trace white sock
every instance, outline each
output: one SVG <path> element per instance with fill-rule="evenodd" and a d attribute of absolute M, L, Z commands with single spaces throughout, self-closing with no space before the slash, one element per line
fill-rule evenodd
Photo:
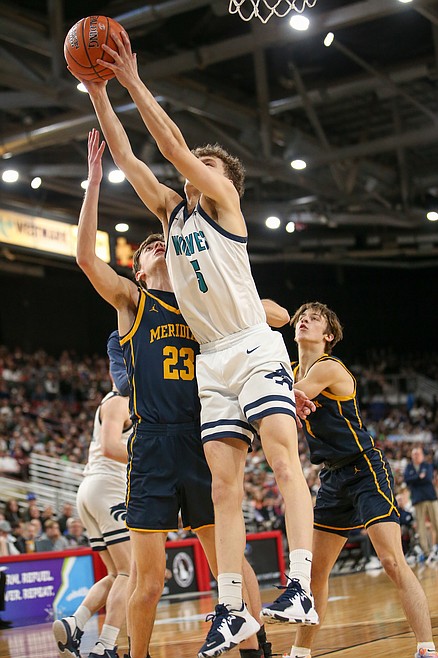
<path fill-rule="evenodd" d="M 422 648 L 426 649 L 430 651 L 435 651 L 435 646 L 434 642 L 421 642 L 417 643 L 417 651 L 418 651 Z"/>
<path fill-rule="evenodd" d="M 120 629 L 113 626 L 107 624 L 103 624 L 100 636 L 99 637 L 98 642 L 102 644 L 105 649 L 113 649 L 116 644 L 118 634 Z"/>
<path fill-rule="evenodd" d="M 229 608 L 235 610 L 240 610 L 242 607 L 242 575 L 237 573 L 223 573 L 218 576 L 218 597 L 219 603 L 225 605 Z"/>
<path fill-rule="evenodd" d="M 289 573 L 289 577 L 298 579 L 306 593 L 310 593 L 310 577 L 312 561 L 312 553 L 305 549 L 296 549 L 289 553 L 290 566 Z"/>
<path fill-rule="evenodd" d="M 300 647 L 293 645 L 291 649 L 291 651 L 290 658 L 306 658 L 311 655 L 311 649 L 309 648 Z"/>
<path fill-rule="evenodd" d="M 76 626 L 82 631 L 88 621 L 92 615 L 90 610 L 81 604 L 75 612 L 73 616 L 65 618 L 69 625 L 73 633 Z"/>

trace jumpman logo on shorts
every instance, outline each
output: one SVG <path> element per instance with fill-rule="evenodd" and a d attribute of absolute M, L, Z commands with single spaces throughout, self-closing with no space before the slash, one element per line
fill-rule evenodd
<path fill-rule="evenodd" d="M 286 370 L 283 365 L 280 368 L 266 375 L 265 374 L 265 378 L 269 378 L 274 380 L 277 384 L 281 385 L 285 385 L 289 387 L 289 391 L 293 389 L 293 379 Z"/>

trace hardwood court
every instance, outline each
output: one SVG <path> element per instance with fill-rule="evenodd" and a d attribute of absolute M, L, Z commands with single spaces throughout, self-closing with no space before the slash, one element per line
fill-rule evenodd
<path fill-rule="evenodd" d="M 331 577 L 330 600 L 326 621 L 318 636 L 314 657 L 377 658 L 412 658 L 416 648 L 415 640 L 404 618 L 400 604 L 392 586 L 382 571 L 374 571 Z M 188 600 L 164 601 L 160 603 L 152 639 L 151 652 L 152 658 L 195 658 L 197 651 L 202 644 L 209 625 L 204 622 L 205 615 L 212 611 L 214 604 L 211 595 L 201 595 Z M 51 623 L 0 632 L 0 658 L 57 658 L 58 654 L 51 632 Z M 431 611 L 435 642 L 438 643 L 438 563 L 430 566 L 416 568 L 416 572 L 428 596 Z M 273 645 L 273 652 L 282 655 L 290 649 L 294 634 L 293 626 L 269 625 L 267 629 L 269 639 Z M 99 620 L 95 619 L 89 623 L 81 646 L 83 658 L 87 657 L 97 637 Z M 274 589 L 262 590 L 263 602 L 271 601 L 277 594 Z M 122 658 L 127 647 L 126 634 L 122 633 L 119 644 L 119 656 Z M 233 658 L 238 658 L 239 652 L 235 649 L 226 654 Z"/>

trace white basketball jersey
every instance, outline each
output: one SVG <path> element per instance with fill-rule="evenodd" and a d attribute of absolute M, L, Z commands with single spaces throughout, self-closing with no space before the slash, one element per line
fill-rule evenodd
<path fill-rule="evenodd" d="M 119 394 L 115 391 L 111 391 L 103 399 L 96 411 L 94 421 L 93 436 L 89 448 L 88 460 L 83 473 L 84 476 L 94 475 L 98 474 L 111 475 L 120 478 L 125 482 L 126 476 L 126 465 L 112 459 L 104 456 L 102 451 L 101 436 L 101 428 L 100 411 L 101 407 L 106 401 Z M 120 439 L 122 443 L 126 446 L 127 442 L 132 430 L 132 425 L 122 432 Z"/>
<path fill-rule="evenodd" d="M 186 321 L 196 338 L 201 344 L 215 341 L 250 327 L 266 322 L 266 316 L 252 276 L 247 250 L 247 239 L 227 232 L 216 222 L 208 216 L 198 203 L 192 213 L 188 215 L 186 202 L 182 201 L 174 210 L 169 221 L 169 232 L 166 250 L 166 262 L 179 307 Z"/>

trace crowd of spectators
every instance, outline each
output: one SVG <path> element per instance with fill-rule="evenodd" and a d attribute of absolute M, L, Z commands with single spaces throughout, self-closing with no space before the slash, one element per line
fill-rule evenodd
<path fill-rule="evenodd" d="M 12 498 L 7 500 L 5 504 L 0 509 L 0 542 L 2 538 L 6 547 L 0 555 L 10 555 L 14 554 L 75 549 L 89 546 L 89 541 L 81 521 L 74 513 L 73 505 L 65 503 L 58 515 L 50 505 L 46 506 L 41 510 L 34 495 L 29 493 L 26 506 L 20 508 L 18 501 Z"/>
<path fill-rule="evenodd" d="M 30 454 L 38 453 L 80 463 L 86 460 L 95 409 L 104 395 L 111 389 L 106 358 L 100 356 L 80 357 L 72 351 L 64 351 L 58 360 L 41 350 L 32 355 L 26 354 L 19 349 L 11 351 L 0 345 L 0 473 L 22 480 L 29 480 Z"/>
<path fill-rule="evenodd" d="M 103 396 L 110 390 L 107 359 L 101 356 L 81 357 L 71 350 L 64 351 L 58 360 L 41 350 L 32 355 L 0 346 L 0 473 L 22 480 L 28 480 L 31 455 L 36 453 L 78 463 L 85 463 L 93 425 L 94 412 Z M 374 351 L 351 369 L 357 379 L 363 418 L 368 430 L 389 459 L 394 473 L 397 496 L 405 493 L 404 473 L 414 444 L 424 445 L 426 457 L 435 467 L 435 479 L 438 462 L 438 400 L 428 404 L 417 397 L 414 384 L 418 374 L 438 380 L 438 354 L 403 355 L 402 364 L 394 353 Z M 250 531 L 284 528 L 283 502 L 271 471 L 264 458 L 261 446 L 256 444 L 248 457 L 245 476 L 245 493 L 244 510 L 247 527 Z M 20 539 L 19 544 L 30 542 L 36 546 L 44 532 L 43 540 L 53 542 L 49 534 L 56 532 L 56 523 L 60 524 L 60 536 L 55 543 L 66 536 L 65 519 L 57 518 L 56 511 L 31 505 L 24 511 L 18 510 L 14 501 L 8 501 L 4 510 L 4 519 Z M 319 467 L 310 464 L 305 438 L 300 433 L 299 446 L 301 462 L 312 495 L 316 496 L 319 484 Z M 81 530 L 76 526 L 70 536 L 84 537 Z M 43 525 L 49 521 L 55 525 L 48 529 L 49 538 Z"/>

